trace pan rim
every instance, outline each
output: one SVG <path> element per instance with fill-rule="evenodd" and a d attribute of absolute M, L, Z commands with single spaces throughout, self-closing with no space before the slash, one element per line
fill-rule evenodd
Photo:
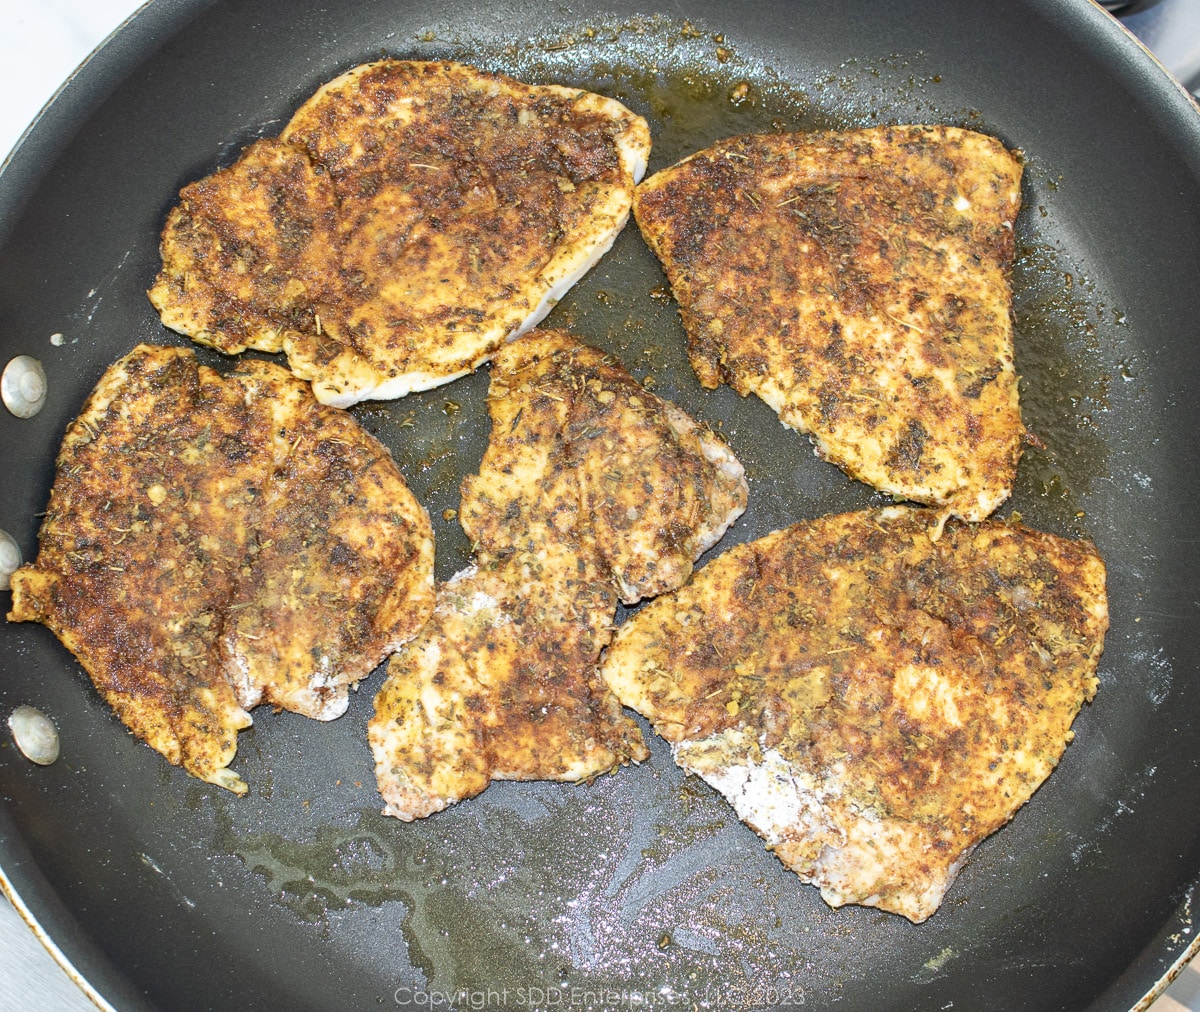
<path fill-rule="evenodd" d="M 13 884 L 4 868 L 0 865 L 0 890 L 21 919 L 42 945 L 46 952 L 88 999 L 102 1012 L 119 1012 L 91 983 L 53 939 Z"/>

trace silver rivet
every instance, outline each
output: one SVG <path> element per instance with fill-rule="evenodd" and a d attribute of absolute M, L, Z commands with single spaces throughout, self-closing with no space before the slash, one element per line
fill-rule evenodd
<path fill-rule="evenodd" d="M 45 404 L 48 386 L 44 369 L 38 360 L 26 355 L 14 357 L 8 364 L 0 377 L 0 398 L 11 413 L 18 417 L 27 418 L 36 415 Z"/>
<path fill-rule="evenodd" d="M 50 765 L 58 759 L 60 752 L 59 735 L 52 721 L 38 709 L 27 705 L 17 707 L 11 714 L 8 722 L 15 742 L 22 753 L 31 761 L 40 765 Z"/>
<path fill-rule="evenodd" d="M 11 575 L 22 565 L 22 557 L 19 547 L 14 539 L 6 532 L 0 529 L 0 590 L 10 590 Z"/>

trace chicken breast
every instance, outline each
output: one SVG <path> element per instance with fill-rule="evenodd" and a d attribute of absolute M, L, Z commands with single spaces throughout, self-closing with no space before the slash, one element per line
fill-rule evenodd
<path fill-rule="evenodd" d="M 162 232 L 163 269 L 149 294 L 165 325 L 230 354 L 249 348 L 286 352 L 291 370 L 311 384 L 319 401 L 344 407 L 367 398 L 390 399 L 447 382 L 483 364 L 507 339 L 531 329 L 608 249 L 628 219 L 634 184 L 643 175 L 651 143 L 647 123 L 614 100 L 578 89 L 528 85 L 456 63 L 384 60 L 355 67 L 322 87 L 300 108 L 279 138 L 252 144 L 236 164 L 184 189 Z"/>
<path fill-rule="evenodd" d="M 435 614 L 418 638 L 393 657 L 368 730 L 385 813 L 406 820 L 426 816 L 482 791 L 493 779 L 581 781 L 648 755 L 638 729 L 597 674 L 598 659 L 611 638 L 617 595 L 629 603 L 686 582 L 695 559 L 719 538 L 746 506 L 747 490 L 742 467 L 715 434 L 641 387 L 613 359 L 563 333 L 535 331 L 501 350 L 494 361 L 489 396 L 493 433 L 478 474 L 464 479 L 459 519 L 474 545 L 475 564 L 439 587 Z"/>
<path fill-rule="evenodd" d="M 1009 276 L 1014 253 L 1013 225 L 1020 205 L 1021 163 L 995 139 L 949 126 L 899 126 L 824 133 L 745 136 L 722 141 L 647 179 L 635 192 L 635 215 L 643 235 L 664 266 L 687 332 L 690 361 L 703 386 L 727 383 L 743 395 L 755 393 L 777 412 L 783 423 L 811 435 L 818 454 L 876 488 L 968 520 L 984 519 L 1009 495 L 1024 436 L 1014 370 Z"/>
<path fill-rule="evenodd" d="M 685 584 L 695 559 L 718 541 L 745 509 L 749 492 L 742 465 L 719 437 L 677 407 L 642 388 L 616 359 L 560 331 L 538 331 L 504 349 L 494 366 L 488 393 L 493 432 L 478 475 L 464 478 L 458 519 L 476 547 L 477 558 L 506 557 L 534 546 L 565 544 L 571 553 L 595 555 L 627 605 Z"/>
<path fill-rule="evenodd" d="M 306 385 L 275 364 L 248 360 L 227 377 L 200 365 L 187 349 L 140 346 L 108 369 L 64 438 L 36 560 L 13 575 L 12 621 L 42 621 L 70 648 L 125 725 L 168 759 L 203 780 L 243 794 L 247 786 L 228 766 L 236 752 L 236 732 L 252 723 L 248 710 L 262 701 L 320 719 L 331 719 L 346 710 L 348 689 L 418 631 L 433 607 L 433 542 L 428 516 L 409 492 L 386 449 L 341 411 L 317 404 Z"/>
<path fill-rule="evenodd" d="M 690 585 L 645 607 L 621 627 L 603 665 L 603 676 L 621 701 L 646 716 L 671 745 L 677 763 L 719 790 L 780 859 L 834 906 L 852 903 L 878 907 L 920 922 L 934 913 L 972 848 L 1010 819 L 1052 771 L 1072 737 L 1071 722 L 1098 686 L 1096 671 L 1108 622 L 1104 566 L 1093 547 L 1001 521 L 971 526 L 951 522 L 934 542 L 928 511 L 894 507 L 809 520 L 726 551 L 697 574 Z"/>
<path fill-rule="evenodd" d="M 534 551 L 468 568 L 438 588 L 437 608 L 425 631 L 390 661 L 387 680 L 377 696 L 368 734 L 386 814 L 408 821 L 425 817 L 484 790 L 492 780 L 532 780 L 583 781 L 648 755 L 639 730 L 598 676 L 597 661 L 608 640 L 615 604 L 612 588 L 593 563 Z"/>
<path fill-rule="evenodd" d="M 433 608 L 434 535 L 426 512 L 407 487 L 388 450 L 343 411 L 318 404 L 306 385 L 274 364 L 247 359 L 230 376 L 271 434 L 271 453 L 249 516 L 235 519 L 253 532 L 246 560 L 239 569 L 219 639 L 220 658 L 244 708 L 266 703 L 319 720 L 336 719 L 348 708 L 348 690 L 421 629 Z"/>
<path fill-rule="evenodd" d="M 286 335 L 317 329 L 321 311 L 332 317 L 347 300 L 339 253 L 338 202 L 331 179 L 302 147 L 272 138 L 254 142 L 233 165 L 183 188 L 178 205 L 170 211 L 161 238 L 162 269 L 148 295 L 165 326 L 230 355 L 253 349 L 274 353 L 284 350 Z"/>

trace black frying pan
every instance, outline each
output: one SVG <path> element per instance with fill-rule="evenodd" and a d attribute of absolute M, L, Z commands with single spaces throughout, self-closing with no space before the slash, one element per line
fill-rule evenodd
<path fill-rule="evenodd" d="M 172 342 L 143 295 L 157 268 L 157 234 L 180 186 L 228 162 L 254 137 L 274 133 L 311 90 L 345 68 L 381 54 L 459 58 L 535 80 L 581 84 L 614 95 L 652 119 L 655 169 L 724 134 L 756 130 L 914 121 L 950 122 L 990 131 L 1027 154 L 1015 289 L 1025 420 L 1047 445 L 1028 451 L 1011 505 L 1036 527 L 1094 538 L 1109 563 L 1112 618 L 1099 691 L 1059 769 L 1008 827 L 979 847 L 938 914 L 921 926 L 865 908 L 831 909 L 776 862 L 712 791 L 679 773 L 658 741 L 649 762 L 585 786 L 507 784 L 413 826 L 381 818 L 364 733 L 378 674 L 333 725 L 259 711 L 236 764 L 251 788 L 244 800 L 190 779 L 123 731 L 71 657 L 43 627 L 0 627 L 0 715 L 25 702 L 51 713 L 63 736 L 63 758 L 47 769 L 28 765 L 6 739 L 0 751 L 0 860 L 6 885 L 93 989 L 119 1009 L 421 1007 L 430 992 L 471 992 L 454 1007 L 571 1008 L 839 1006 L 850 1009 L 1129 1008 L 1159 987 L 1193 942 L 1192 895 L 1200 870 L 1200 647 L 1200 538 L 1191 509 L 1199 496 L 1200 113 L 1113 21 L 1086 2 L 663 2 L 657 10 L 618 0 L 599 9 L 515 0 L 211 3 L 159 0 L 110 41 L 59 96 L 0 175 L 0 339 L 4 354 L 35 353 L 50 374 L 50 405 L 31 421 L 0 415 L 0 522 L 32 558 L 60 435 L 105 367 L 139 341 Z M 751 476 L 751 507 L 725 546 L 799 519 L 879 501 L 826 464 L 757 401 L 701 391 L 687 368 L 674 307 L 655 295 L 663 277 L 631 224 L 610 254 L 551 315 L 620 358 L 698 416 L 721 426 Z M 487 440 L 484 372 L 436 391 L 355 411 L 388 445 L 437 523 L 439 577 L 462 567 L 467 547 L 455 524 L 440 521 Z M 750 101 L 731 103 L 729 89 L 749 81 Z"/>

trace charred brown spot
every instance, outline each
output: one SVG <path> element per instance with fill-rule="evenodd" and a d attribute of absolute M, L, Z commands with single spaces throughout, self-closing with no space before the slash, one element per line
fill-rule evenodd
<path fill-rule="evenodd" d="M 890 459 L 893 467 L 899 470 L 917 470 L 921 465 L 921 460 L 928 437 L 924 426 L 919 419 L 911 419 L 902 436 L 893 449 Z"/>

